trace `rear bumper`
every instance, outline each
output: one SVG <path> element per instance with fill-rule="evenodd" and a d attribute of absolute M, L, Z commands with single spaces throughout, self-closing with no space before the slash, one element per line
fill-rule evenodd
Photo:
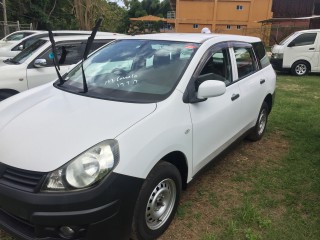
<path fill-rule="evenodd" d="M 76 192 L 62 193 L 30 193 L 0 185 L 0 227 L 17 238 L 26 240 L 37 239 L 88 239 L 92 240 L 119 239 L 129 239 L 135 202 L 144 179 L 142 179 L 111 173 L 106 179 L 97 186 L 91 189 Z M 67 226 L 72 228 L 75 232 L 72 238 L 66 238 L 59 229 L 63 226 Z"/>

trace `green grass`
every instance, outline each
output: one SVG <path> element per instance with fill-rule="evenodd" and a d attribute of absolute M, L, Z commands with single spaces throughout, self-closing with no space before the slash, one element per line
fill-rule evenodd
<path fill-rule="evenodd" d="M 280 159 L 269 159 L 273 166 L 267 168 L 263 167 L 252 168 L 244 175 L 234 176 L 231 180 L 235 182 L 242 182 L 251 183 L 251 189 L 242 193 L 241 207 L 235 207 L 230 210 L 232 216 L 218 225 L 223 229 L 219 232 L 211 232 L 204 234 L 202 239 L 281 239 L 302 240 L 320 239 L 320 75 L 314 75 L 303 77 L 296 77 L 289 75 L 279 74 L 277 82 L 276 101 L 269 119 L 267 136 L 274 132 L 280 132 L 289 144 L 289 152 Z"/>

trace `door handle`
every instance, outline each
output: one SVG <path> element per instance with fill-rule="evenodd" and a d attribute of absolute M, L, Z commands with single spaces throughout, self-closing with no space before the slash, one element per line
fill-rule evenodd
<path fill-rule="evenodd" d="M 309 50 L 315 50 L 315 48 L 309 48 Z"/>
<path fill-rule="evenodd" d="M 240 95 L 238 94 L 233 94 L 231 98 L 232 102 L 233 101 L 240 97 Z"/>
<path fill-rule="evenodd" d="M 260 82 L 260 84 L 264 84 L 265 83 L 265 79 L 261 79 Z"/>

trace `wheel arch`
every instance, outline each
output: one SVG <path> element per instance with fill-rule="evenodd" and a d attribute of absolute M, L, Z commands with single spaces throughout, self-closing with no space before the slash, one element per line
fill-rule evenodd
<path fill-rule="evenodd" d="M 9 93 L 15 95 L 13 94 L 18 94 L 19 92 L 19 91 L 12 89 L 0 89 L 0 94 L 2 92 Z"/>
<path fill-rule="evenodd" d="M 3 98 L 4 99 L 8 97 L 12 96 L 19 93 L 17 90 L 11 89 L 0 89 L 0 100 Z"/>
<path fill-rule="evenodd" d="M 175 151 L 170 153 L 169 153 L 163 157 L 160 161 L 163 161 L 168 162 L 175 166 L 178 170 L 180 173 L 182 180 L 182 185 L 183 189 L 186 189 L 187 185 L 188 173 L 188 167 L 186 155 L 179 151 Z"/>
<path fill-rule="evenodd" d="M 268 113 L 270 113 L 272 109 L 273 103 L 273 98 L 271 94 L 269 93 L 265 98 L 263 102 L 266 102 L 268 106 Z"/>
<path fill-rule="evenodd" d="M 292 63 L 291 68 L 297 63 L 300 62 L 305 62 L 307 64 L 308 70 L 309 71 L 311 71 L 311 64 L 308 60 L 304 59 L 300 59 L 296 60 Z"/>

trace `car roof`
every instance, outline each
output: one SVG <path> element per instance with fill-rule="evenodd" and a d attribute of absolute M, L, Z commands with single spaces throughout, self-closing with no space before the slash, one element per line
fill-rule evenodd
<path fill-rule="evenodd" d="M 178 41 L 187 42 L 202 43 L 210 39 L 215 39 L 218 41 L 220 39 L 224 41 L 243 41 L 253 43 L 251 42 L 256 42 L 261 41 L 260 39 L 256 37 L 246 36 L 237 35 L 221 34 L 217 34 L 213 33 L 213 34 L 191 33 L 160 33 L 156 34 L 149 34 L 132 36 L 133 39 L 140 39 L 157 40 Z"/>
<path fill-rule="evenodd" d="M 306 29 L 308 30 L 303 30 L 297 32 L 303 33 L 314 32 L 320 32 L 320 29 Z"/>
<path fill-rule="evenodd" d="M 53 35 L 58 34 L 71 34 L 69 35 L 63 35 L 66 36 L 84 36 L 88 38 L 88 37 L 91 33 L 91 31 L 84 31 L 64 30 L 60 30 L 58 31 L 52 31 Z M 48 35 L 48 31 L 40 31 L 36 33 L 28 36 L 20 40 L 20 42 L 32 38 L 36 38 L 47 37 Z M 107 32 L 97 32 L 96 35 L 99 36 L 107 36 L 122 35 L 122 34 Z M 59 36 L 55 36 L 53 37 L 57 37 Z M 44 36 L 41 36 L 42 35 Z"/>
<path fill-rule="evenodd" d="M 46 31 L 42 30 L 19 30 L 14 32 L 13 32 L 7 35 L 7 36 L 17 33 L 31 33 L 29 32 L 34 33 L 41 33 Z"/>
<path fill-rule="evenodd" d="M 68 34 L 79 35 L 89 35 L 93 32 L 92 31 L 76 30 L 56 30 L 52 31 L 53 34 L 57 34 L 62 33 L 66 34 L 70 33 Z M 124 35 L 122 34 L 110 32 L 103 32 L 99 31 L 95 34 L 98 35 Z"/>
<path fill-rule="evenodd" d="M 89 36 L 87 35 L 73 35 L 71 36 L 54 36 L 54 38 L 55 42 L 64 41 L 76 41 L 87 40 Z M 128 35 L 116 34 L 112 34 L 114 35 L 108 34 L 110 35 L 103 35 L 95 36 L 95 40 L 97 40 L 102 39 L 100 40 L 108 39 L 112 39 L 126 38 L 127 36 Z M 50 40 L 49 37 L 44 37 L 40 39 L 43 39 L 48 41 Z"/>

